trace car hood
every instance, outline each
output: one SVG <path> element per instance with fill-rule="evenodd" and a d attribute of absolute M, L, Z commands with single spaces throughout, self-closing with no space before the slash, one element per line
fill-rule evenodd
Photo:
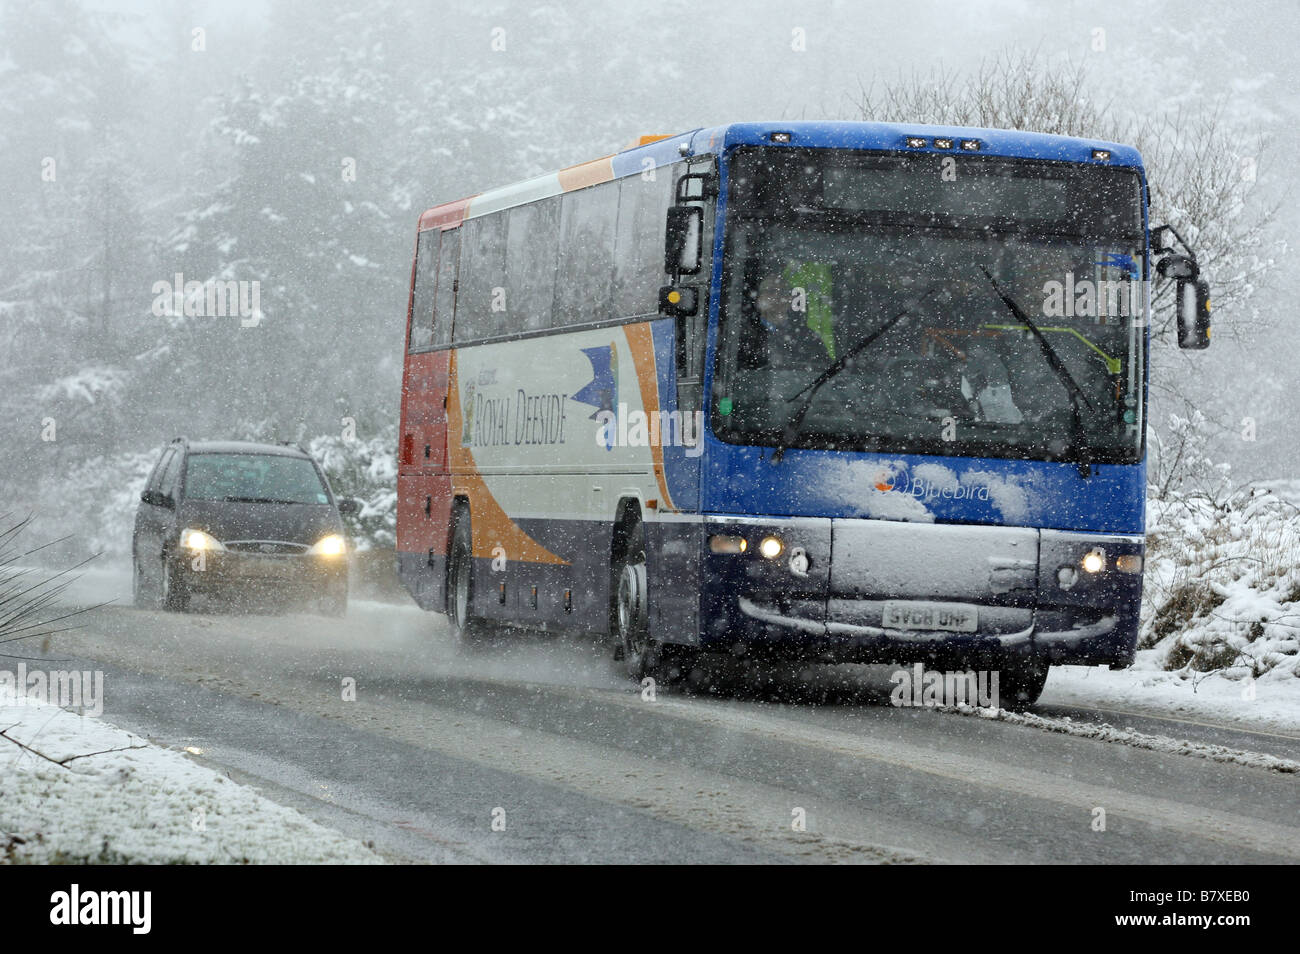
<path fill-rule="evenodd" d="M 343 532 L 342 524 L 335 508 L 328 504 L 281 504 L 193 500 L 182 502 L 178 521 L 181 526 L 204 530 L 220 541 L 253 540 L 281 541 L 311 545 L 327 534 Z"/>

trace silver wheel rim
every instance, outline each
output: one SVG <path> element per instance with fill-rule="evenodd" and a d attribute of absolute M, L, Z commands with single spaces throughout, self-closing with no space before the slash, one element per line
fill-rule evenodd
<path fill-rule="evenodd" d="M 625 564 L 619 579 L 617 605 L 617 618 L 621 637 L 627 654 L 638 656 L 645 652 L 647 641 L 645 630 L 641 624 L 644 614 L 644 592 L 645 564 Z"/>

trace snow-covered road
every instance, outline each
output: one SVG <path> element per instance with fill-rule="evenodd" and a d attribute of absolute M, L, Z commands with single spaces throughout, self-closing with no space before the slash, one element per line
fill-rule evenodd
<path fill-rule="evenodd" d="M 453 646 L 440 620 L 412 608 L 357 601 L 343 621 L 305 615 L 172 614 L 106 606 L 83 616 L 80 631 L 57 635 L 46 648 L 52 667 L 104 670 L 104 719 L 168 746 L 202 750 L 196 759 L 397 861 L 625 861 L 1239 862 L 1300 861 L 1300 732 L 1283 702 L 1247 709 L 1177 707 L 1178 685 L 1156 679 L 1145 696 L 1134 689 L 1144 677 L 1093 670 L 1056 670 L 1034 720 L 967 718 L 955 713 L 891 707 L 887 677 L 866 667 L 766 672 L 760 686 L 749 673 L 723 677 L 724 692 L 708 696 L 663 688 L 648 701 L 591 640 L 516 633 L 470 655 Z"/>

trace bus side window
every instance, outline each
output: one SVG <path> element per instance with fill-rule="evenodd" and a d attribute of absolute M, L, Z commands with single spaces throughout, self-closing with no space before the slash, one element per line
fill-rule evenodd
<path fill-rule="evenodd" d="M 433 342 L 433 305 L 435 274 L 437 265 L 440 230 L 435 229 L 418 233 L 417 249 L 411 323 L 408 350 L 418 351 L 427 349 Z"/>
<path fill-rule="evenodd" d="M 654 314 L 657 310 L 657 293 L 664 280 L 663 270 L 666 212 L 670 202 L 674 176 L 672 166 L 657 169 L 655 178 L 649 181 L 640 174 L 620 179 L 620 189 L 616 252 L 614 267 L 614 311 L 620 317 Z"/>
<path fill-rule="evenodd" d="M 561 205 L 559 257 L 553 320 L 554 328 L 613 318 L 610 306 L 614 248 L 619 190 L 617 180 L 563 194 Z"/>
<path fill-rule="evenodd" d="M 510 331 L 534 331 L 549 328 L 555 287 L 560 198 L 556 196 L 511 208 L 508 213 L 506 264 L 506 309 Z"/>
<path fill-rule="evenodd" d="M 458 343 L 494 337 L 508 330 L 505 291 L 505 215 L 495 213 L 471 219 L 462 226 L 462 259 L 457 297 L 457 317 L 453 339 Z"/>
<path fill-rule="evenodd" d="M 456 310 L 458 273 L 460 253 L 460 228 L 442 232 L 438 265 L 434 320 L 434 346 L 445 346 L 451 344 Z"/>

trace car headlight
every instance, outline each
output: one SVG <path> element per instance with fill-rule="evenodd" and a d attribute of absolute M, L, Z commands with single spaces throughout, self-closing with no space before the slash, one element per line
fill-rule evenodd
<path fill-rule="evenodd" d="M 324 537 L 309 548 L 308 553 L 312 555 L 334 557 L 343 555 L 346 551 L 346 543 L 343 537 L 337 534 L 331 534 Z"/>
<path fill-rule="evenodd" d="M 193 551 L 202 551 L 213 552 L 226 550 L 225 546 L 205 531 L 193 528 L 187 528 L 182 531 L 180 539 L 180 547 Z"/>

